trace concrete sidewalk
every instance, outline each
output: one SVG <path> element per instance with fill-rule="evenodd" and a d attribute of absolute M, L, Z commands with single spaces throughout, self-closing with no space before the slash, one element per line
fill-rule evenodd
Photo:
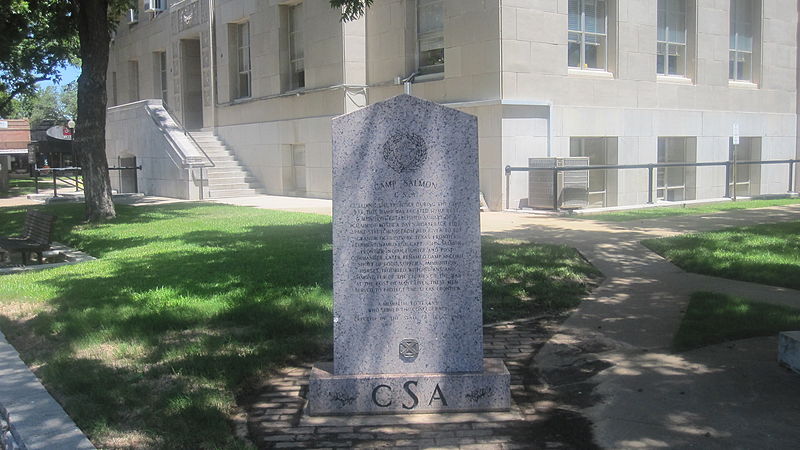
<path fill-rule="evenodd" d="M 62 408 L 50 395 L 21 359 L 16 351 L 6 340 L 4 335 L 0 332 L 0 406 L 7 412 L 10 428 L 18 445 L 23 444 L 28 450 L 41 449 L 53 450 L 82 449 L 91 449 L 95 448 L 88 440 Z"/>
<path fill-rule="evenodd" d="M 538 352 L 533 365 L 557 389 L 580 384 L 588 396 L 599 395 L 599 401 L 581 411 L 593 422 L 597 444 L 609 448 L 795 448 L 800 440 L 800 404 L 792 400 L 800 398 L 800 377 L 776 365 L 777 344 L 775 337 L 746 340 L 674 355 L 668 350 L 692 291 L 706 290 L 736 294 L 750 299 L 800 307 L 800 292 L 791 290 L 686 273 L 638 243 L 641 239 L 759 223 L 800 220 L 800 205 L 779 207 L 616 223 L 491 213 L 482 215 L 483 234 L 574 246 L 607 277 L 604 282 L 561 327 L 560 331 Z"/>

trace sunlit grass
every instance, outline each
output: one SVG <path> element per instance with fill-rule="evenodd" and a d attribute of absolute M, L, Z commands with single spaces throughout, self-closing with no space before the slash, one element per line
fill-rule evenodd
<path fill-rule="evenodd" d="M 674 237 L 643 241 L 645 245 L 687 271 L 728 278 L 796 289 L 800 289 L 800 221 L 728 229 L 721 231 L 683 235 Z"/>
<path fill-rule="evenodd" d="M 54 237 L 99 258 L 95 261 L 47 270 L 0 277 L 0 328 L 98 447 L 113 447 L 124 441 L 134 448 L 235 448 L 244 445 L 233 436 L 229 420 L 236 410 L 235 396 L 273 369 L 300 361 L 307 362 L 329 356 L 332 333 L 332 254 L 330 217 L 217 205 L 184 203 L 145 207 L 117 206 L 118 220 L 100 225 L 81 224 L 83 205 L 71 204 L 50 205 L 46 209 L 58 216 Z M 576 305 L 598 273 L 572 249 L 509 241 L 485 241 L 483 246 L 485 320 L 489 322 L 563 310 Z M 0 235 L 16 233 L 22 227 L 24 208 L 1 208 Z"/>
<path fill-rule="evenodd" d="M 619 222 L 677 216 L 709 214 L 722 211 L 733 210 L 749 209 L 796 204 L 800 203 L 800 198 L 786 198 L 783 199 L 747 200 L 732 202 L 723 202 L 671 207 L 655 207 L 613 212 L 580 214 L 572 217 L 578 218 L 612 222 Z"/>
<path fill-rule="evenodd" d="M 777 335 L 778 332 L 800 329 L 800 309 L 749 301 L 738 297 L 708 292 L 697 292 L 692 295 L 684 317 L 673 341 L 673 348 L 678 351 L 683 351 L 733 340 L 755 337 Z"/>
<path fill-rule="evenodd" d="M 546 312 L 560 311 L 577 306 L 580 298 L 590 290 L 591 284 L 598 281 L 601 276 L 600 272 L 583 259 L 574 249 L 565 246 L 539 245 L 520 241 L 484 239 L 482 247 L 483 259 L 483 282 L 484 316 L 487 321 L 497 321 L 529 316 Z"/>

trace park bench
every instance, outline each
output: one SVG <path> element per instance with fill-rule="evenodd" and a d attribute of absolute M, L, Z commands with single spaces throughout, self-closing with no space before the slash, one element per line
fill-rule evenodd
<path fill-rule="evenodd" d="M 22 255 L 22 264 L 26 265 L 31 253 L 37 253 L 39 265 L 43 263 L 43 251 L 50 249 L 52 228 L 55 220 L 55 216 L 38 211 L 32 210 L 28 210 L 26 215 L 22 234 L 16 237 L 0 237 L 0 248 L 6 252 L 20 252 Z"/>

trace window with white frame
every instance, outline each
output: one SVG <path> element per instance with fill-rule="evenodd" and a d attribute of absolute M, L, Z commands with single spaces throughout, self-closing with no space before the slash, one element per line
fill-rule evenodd
<path fill-rule="evenodd" d="M 288 37 L 290 64 L 289 85 L 291 90 L 299 89 L 305 87 L 304 48 L 303 19 L 303 3 L 299 3 L 288 7 L 287 27 Z"/>
<path fill-rule="evenodd" d="M 116 70 L 111 73 L 111 96 L 110 100 L 111 106 L 118 106 L 118 97 L 117 93 L 118 91 L 117 74 Z"/>
<path fill-rule="evenodd" d="M 696 172 L 695 168 L 684 166 L 676 166 L 672 167 L 657 167 L 656 184 L 656 199 L 670 201 L 680 201 L 693 199 L 695 195 L 695 184 L 694 180 Z M 696 139 L 688 137 L 658 137 L 658 163 L 681 163 L 694 162 L 696 158 Z"/>
<path fill-rule="evenodd" d="M 244 23 L 235 24 L 236 48 L 236 98 L 243 98 L 251 96 L 251 70 L 250 45 L 249 22 L 242 22 Z"/>
<path fill-rule="evenodd" d="M 657 73 L 661 75 L 687 76 L 687 0 L 658 0 L 657 17 Z"/>
<path fill-rule="evenodd" d="M 155 67 L 154 78 L 155 94 L 157 98 L 161 98 L 163 103 L 167 105 L 167 60 L 165 51 L 154 52 L 154 59 Z"/>
<path fill-rule="evenodd" d="M 589 165 L 604 165 L 616 163 L 616 138 L 604 137 L 572 137 L 570 140 L 570 157 L 589 157 Z M 611 177 L 608 170 L 589 170 L 589 182 L 588 207 L 597 207 L 612 206 L 613 203 L 609 196 L 609 185 Z"/>
<path fill-rule="evenodd" d="M 306 193 L 306 152 L 305 145 L 301 144 L 296 144 L 291 146 L 292 166 L 292 170 L 293 190 L 295 194 L 302 195 Z"/>
<path fill-rule="evenodd" d="M 444 72 L 444 9 L 443 0 L 417 0 L 417 35 L 418 57 L 418 71 L 419 75 L 424 75 Z"/>
<path fill-rule="evenodd" d="M 730 30 L 729 53 L 729 79 L 735 81 L 744 81 L 751 82 L 755 81 L 754 72 L 754 67 L 758 60 L 754 56 L 758 48 L 757 38 L 760 33 L 760 6 L 758 0 L 730 0 Z"/>
<path fill-rule="evenodd" d="M 583 69 L 608 70 L 608 0 L 569 0 L 568 5 L 568 67 Z"/>
<path fill-rule="evenodd" d="M 139 70 L 138 61 L 134 60 L 130 60 L 128 63 L 128 102 L 135 102 L 140 100 L 139 83 Z"/>

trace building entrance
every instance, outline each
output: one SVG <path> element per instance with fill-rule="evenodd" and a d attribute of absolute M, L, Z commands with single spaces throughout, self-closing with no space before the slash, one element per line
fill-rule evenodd
<path fill-rule="evenodd" d="M 200 43 L 199 39 L 183 39 L 181 42 L 181 67 L 182 89 L 183 124 L 186 129 L 193 130 L 199 129 L 203 127 L 202 83 Z"/>

